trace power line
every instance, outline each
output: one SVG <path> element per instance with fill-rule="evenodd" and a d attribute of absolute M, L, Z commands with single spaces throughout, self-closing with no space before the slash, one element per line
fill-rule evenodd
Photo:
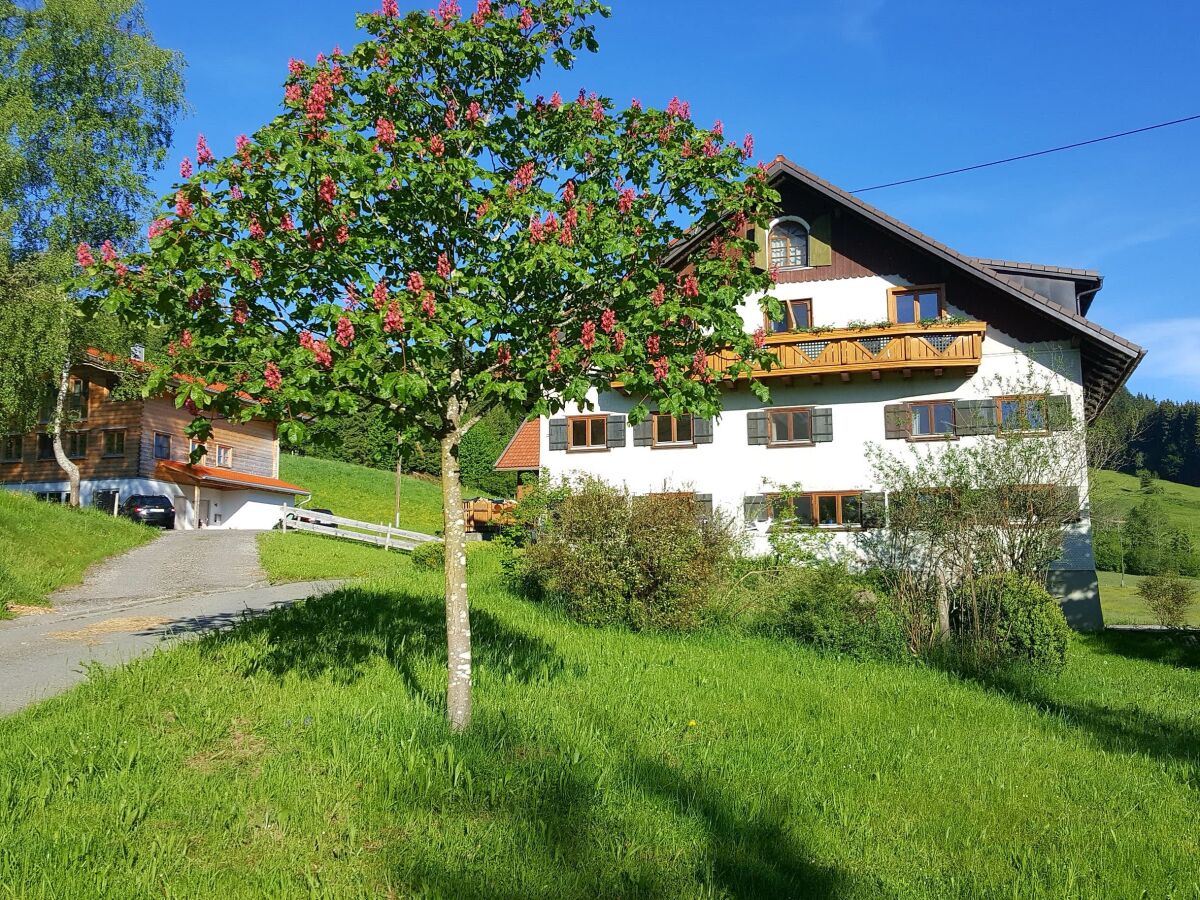
<path fill-rule="evenodd" d="M 1060 146 L 941 172 L 872 186 L 849 192 L 855 194 L 919 182 L 996 166 L 1086 146 L 1193 121 L 1200 120 L 1200 114 L 1197 114 L 1139 128 Z"/>

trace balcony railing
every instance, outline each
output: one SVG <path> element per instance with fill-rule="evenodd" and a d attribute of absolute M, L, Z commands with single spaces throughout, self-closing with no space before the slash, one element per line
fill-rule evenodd
<path fill-rule="evenodd" d="M 901 371 L 907 375 L 913 370 L 975 369 L 980 365 L 986 322 L 971 322 L 952 324 L 910 324 L 858 329 L 848 329 L 768 335 L 766 344 L 778 361 L 768 370 L 755 368 L 751 376 L 758 378 L 836 374 L 848 379 L 851 373 L 869 372 L 877 377 L 883 371 Z M 709 357 L 709 369 L 724 377 L 738 360 L 731 352 Z"/>

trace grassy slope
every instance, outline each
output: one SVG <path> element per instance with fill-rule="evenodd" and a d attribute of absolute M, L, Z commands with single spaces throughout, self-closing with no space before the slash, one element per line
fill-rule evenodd
<path fill-rule="evenodd" d="M 392 521 L 394 508 L 394 473 L 353 464 L 310 457 L 280 455 L 280 478 L 299 485 L 313 492 L 310 507 L 331 509 L 336 515 L 368 522 L 385 524 Z M 401 498 L 401 527 L 427 533 L 440 533 L 443 526 L 440 486 L 435 480 L 405 476 L 402 481 Z"/>
<path fill-rule="evenodd" d="M 49 593 L 62 586 L 78 583 L 89 565 L 112 555 L 126 551 L 151 539 L 157 534 L 154 530 L 89 509 L 74 510 L 63 506 L 36 501 L 32 496 L 0 489 L 0 610 L 8 603 L 42 604 Z"/>
<path fill-rule="evenodd" d="M 1200 488 L 1167 481 L 1155 481 L 1163 490 L 1161 494 L 1147 495 L 1141 491 L 1137 477 L 1110 471 L 1094 471 L 1089 475 L 1092 479 L 1093 502 L 1099 505 L 1102 515 L 1124 515 L 1134 506 L 1151 495 L 1162 504 L 1167 517 L 1171 522 L 1187 531 L 1196 545 L 1200 547 Z"/>
<path fill-rule="evenodd" d="M 713 633 L 685 638 L 584 629 L 506 593 L 487 548 L 472 555 L 473 626 L 477 650 L 476 719 L 470 734 L 452 737 L 442 724 L 445 653 L 439 578 L 389 556 L 390 577 L 304 604 L 222 635 L 149 657 L 0 723 L 0 883 L 21 896 L 410 896 L 487 897 L 708 896 L 968 897 L 1191 896 L 1200 889 L 1200 843 L 1194 828 L 1199 759 L 1200 650 L 1193 639 L 1113 634 L 1075 640 L 1065 675 L 1044 688 L 1003 692 L 922 667 L 841 661 L 768 640 Z M 273 553 L 320 576 L 327 541 L 279 534 Z"/>

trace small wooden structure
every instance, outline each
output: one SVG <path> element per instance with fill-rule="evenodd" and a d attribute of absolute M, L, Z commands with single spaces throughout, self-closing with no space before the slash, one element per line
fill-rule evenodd
<path fill-rule="evenodd" d="M 513 501 L 477 498 L 464 501 L 464 520 L 467 533 L 493 533 L 514 523 L 512 512 L 516 505 Z"/>

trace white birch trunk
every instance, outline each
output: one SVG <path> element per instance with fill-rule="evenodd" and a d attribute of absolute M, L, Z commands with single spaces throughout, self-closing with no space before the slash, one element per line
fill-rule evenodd
<path fill-rule="evenodd" d="M 69 393 L 70 375 L 70 361 L 69 356 L 64 362 L 62 367 L 55 408 L 49 427 L 51 431 L 54 454 L 59 465 L 68 476 L 70 487 L 70 495 L 69 506 L 77 508 L 81 505 L 79 468 L 68 457 L 63 447 L 62 438 L 62 426 L 65 415 L 66 399 Z"/>
<path fill-rule="evenodd" d="M 466 564 L 466 545 L 459 463 L 457 453 L 460 440 L 457 404 L 452 400 L 451 419 L 453 429 L 441 442 L 442 487 L 444 520 L 445 592 L 448 663 L 447 718 L 452 731 L 463 731 L 469 726 L 471 715 L 471 641 Z"/>

